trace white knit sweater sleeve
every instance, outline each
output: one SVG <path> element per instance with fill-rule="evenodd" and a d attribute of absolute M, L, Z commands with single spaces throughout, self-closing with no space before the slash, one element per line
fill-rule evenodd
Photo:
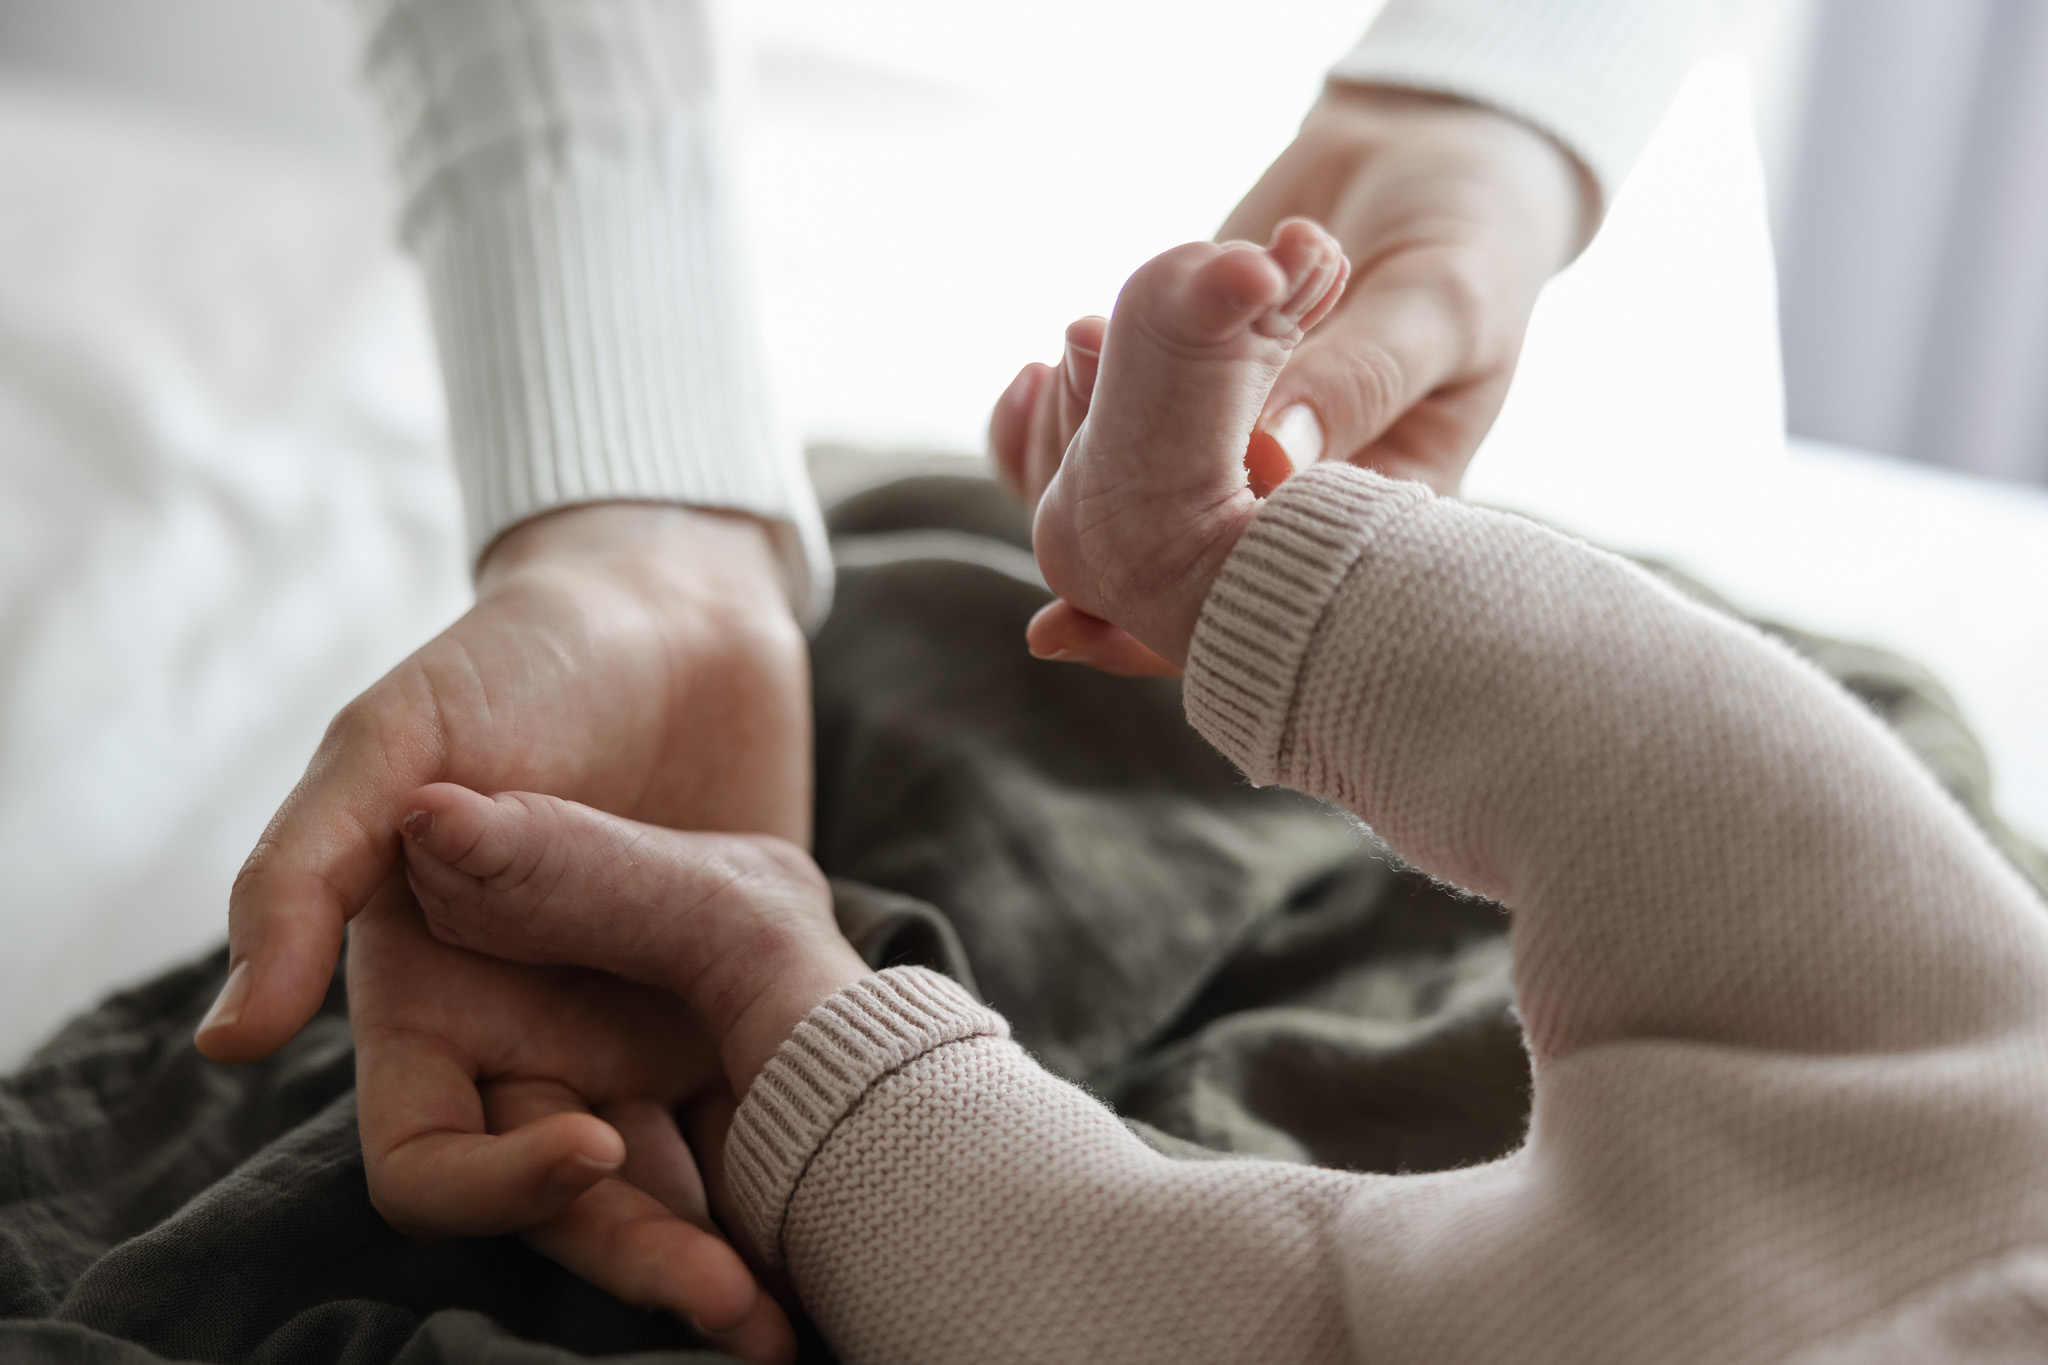
<path fill-rule="evenodd" d="M 1097 1101 L 1039 1069 L 965 991 L 923 971 L 888 971 L 838 993 L 797 1030 L 743 1100 L 727 1150 L 745 1238 L 786 1271 L 842 1360 L 866 1362 L 1702 1362 L 1864 1359 L 1992 1361 L 2039 1329 L 2048 1277 L 2048 912 L 1887 731 L 1818 673 L 1756 633 L 1683 601 L 1631 566 L 1518 519 L 1472 508 L 1344 464 L 1298 474 L 1265 502 L 1203 607 L 1185 684 L 1190 719 L 1258 781 L 1284 781 L 1351 806 L 1420 868 L 1512 906 L 1517 991 L 1535 1062 L 1532 1130 L 1515 1155 L 1458 1172 L 1377 1177 L 1258 1161 L 1177 1162 L 1146 1149 Z"/>
<path fill-rule="evenodd" d="M 1726 27 L 1729 0 L 1390 0 L 1363 39 L 1330 73 L 1339 81 L 1390 85 L 1450 95 L 1498 108 L 1549 134 L 1585 164 L 1608 202 L 1644 147 L 1684 76 Z"/>
<path fill-rule="evenodd" d="M 752 513 L 776 526 L 794 606 L 814 619 L 829 598 L 830 566 L 817 507 L 795 442 L 779 428 L 767 389 L 740 236 L 714 0 L 351 0 L 365 31 L 365 70 L 395 145 L 404 198 L 403 236 L 422 266 L 439 343 L 472 550 L 479 553 L 509 526 L 555 507 L 601 500 L 655 500 Z"/>

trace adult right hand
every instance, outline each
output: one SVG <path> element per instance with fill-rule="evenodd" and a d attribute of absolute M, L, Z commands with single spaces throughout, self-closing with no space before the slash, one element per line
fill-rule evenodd
<path fill-rule="evenodd" d="M 1333 82 L 1285 149 L 1227 218 L 1217 239 L 1264 243 L 1287 218 L 1308 217 L 1334 234 L 1353 266 L 1349 289 L 1327 320 L 1296 350 L 1268 398 L 1260 423 L 1298 465 L 1341 458 L 1453 495 L 1472 455 L 1502 408 L 1538 294 L 1549 278 L 1575 255 L 1597 223 L 1600 205 L 1593 182 L 1561 145 L 1514 117 L 1463 101 L 1407 90 Z M 998 401 L 991 420 L 990 448 L 998 474 L 1028 507 L 1035 506 L 1085 416 L 1105 323 L 1092 317 L 1070 326 L 1061 365 L 1027 364 Z"/>
<path fill-rule="evenodd" d="M 346 925 L 399 862 L 400 803 L 421 785 L 445 780 L 484 790 L 537 789 L 651 823 L 690 828 L 770 833 L 805 845 L 810 819 L 809 703 L 806 646 L 779 589 L 775 557 L 765 526 L 748 518 L 661 505 L 605 504 L 562 510 L 516 528 L 498 542 L 483 565 L 476 607 L 343 709 L 235 881 L 230 900 L 231 973 L 220 1000 L 198 1031 L 198 1047 L 218 1062 L 243 1062 L 266 1056 L 298 1032 L 323 999 Z"/>
<path fill-rule="evenodd" d="M 607 504 L 561 510 L 511 531 L 487 557 L 474 609 L 343 709 L 237 879 L 230 901 L 231 971 L 220 1000 L 198 1031 L 198 1047 L 219 1062 L 249 1061 L 271 1053 L 304 1026 L 325 994 L 346 926 L 398 869 L 404 801 L 423 784 L 448 781 L 483 790 L 541 790 L 655 825 L 764 833 L 807 844 L 810 812 L 810 728 L 806 645 L 779 588 L 776 557 L 765 526 L 748 518 L 661 505 Z M 536 1220 L 578 1198 L 559 1178 L 564 1151 L 477 1127 L 437 1144 L 387 1140 L 365 1156 L 378 1208 L 396 1224 L 419 1231 L 454 1233 L 492 1207 L 522 1206 Z M 446 1115 L 482 1113 L 481 1089 L 492 1082 L 458 1039 L 438 1037 L 422 999 L 423 1023 L 359 1039 L 359 1104 L 366 1133 L 425 1136 L 447 1126 Z M 436 1042 L 451 1061 L 431 1086 L 404 1088 L 374 1054 L 382 1037 Z M 641 1268 L 592 1253 L 576 1264 L 608 1288 L 625 1283 Z M 602 1220 L 582 1231 L 586 1249 L 604 1245 Z M 403 960 L 403 949 L 368 955 L 371 964 Z M 434 991 L 431 971 L 415 984 L 423 996 Z"/>
<path fill-rule="evenodd" d="M 1229 216 L 1217 239 L 1265 242 L 1287 218 L 1305 217 L 1332 232 L 1353 266 L 1349 287 L 1335 309 L 1295 351 L 1264 402 L 1254 449 L 1264 484 L 1318 459 L 1343 459 L 1453 495 L 1469 462 L 1503 405 L 1538 295 L 1548 278 L 1575 255 L 1598 220 L 1599 197 L 1588 175 L 1560 144 L 1512 116 L 1459 100 L 1402 89 L 1332 82 L 1287 147 Z M 1086 416 L 1107 321 L 1088 317 L 1070 326 L 1058 365 L 1027 364 L 994 406 L 988 439 L 997 474 L 1027 507 L 1036 507 Z M 1058 636 L 1083 647 L 1071 656 L 1119 673 L 1172 674 L 1173 666 L 1115 627 L 1061 607 Z"/>

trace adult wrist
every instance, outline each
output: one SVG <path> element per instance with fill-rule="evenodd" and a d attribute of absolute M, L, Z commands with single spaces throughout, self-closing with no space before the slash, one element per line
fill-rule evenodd
<path fill-rule="evenodd" d="M 1334 79 L 1430 91 L 1472 100 L 1547 132 L 1589 168 L 1607 197 L 1620 185 L 1693 63 L 1727 34 L 1726 6 L 1714 0 L 1575 0 L 1569 5 L 1503 3 L 1499 0 L 1388 0 L 1359 44 L 1331 68 Z"/>
<path fill-rule="evenodd" d="M 778 547 L 770 524 L 749 514 L 665 503 L 620 501 L 580 504 L 553 510 L 511 527 L 487 548 L 478 568 L 478 596 L 488 596 L 532 573 L 591 572 L 632 581 L 658 595 L 676 592 L 732 605 L 772 621 L 790 618 L 789 604 L 781 583 Z"/>

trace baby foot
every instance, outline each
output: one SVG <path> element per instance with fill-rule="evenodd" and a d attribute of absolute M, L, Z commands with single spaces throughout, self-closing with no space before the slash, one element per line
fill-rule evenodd
<path fill-rule="evenodd" d="M 511 792 L 491 798 L 452 784 L 433 784 L 414 793 L 403 826 L 410 884 L 433 934 L 445 942 L 516 962 L 589 966 L 669 991 L 693 1007 L 715 1036 L 738 1094 L 793 1026 L 831 992 L 869 970 L 836 929 L 829 886 L 813 861 L 794 844 L 768 836 L 687 833 L 631 821 L 551 796 Z"/>
<path fill-rule="evenodd" d="M 1202 601 L 1256 506 L 1246 474 L 1246 452 L 1265 399 L 1296 343 L 1337 303 L 1349 268 L 1336 241 L 1314 223 L 1298 219 L 1280 224 L 1266 249 L 1243 243 L 1184 245 L 1151 260 L 1126 283 L 1106 330 L 1086 414 L 1038 503 L 1033 543 L 1048 583 L 1073 611 L 1113 623 L 1175 665 L 1182 663 Z M 1260 462 L 1254 447 L 1254 476 L 1277 482 L 1276 472 Z"/>

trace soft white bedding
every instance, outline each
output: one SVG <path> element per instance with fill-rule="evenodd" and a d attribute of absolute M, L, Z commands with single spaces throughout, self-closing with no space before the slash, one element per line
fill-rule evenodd
<path fill-rule="evenodd" d="M 463 607 L 468 593 L 430 349 L 411 275 L 388 248 L 387 206 L 372 183 L 210 127 L 17 83 L 0 86 L 0 1065 L 101 992 L 221 939 L 228 882 L 337 706 Z M 2048 835 L 2048 494 L 1985 485 L 1847 452 L 1783 447 L 1767 235 L 1739 68 L 1719 62 L 1695 80 L 1593 251 L 1547 295 L 1509 412 L 1472 471 L 1471 491 L 1689 566 L 1739 600 L 1802 624 L 1897 645 L 1937 666 L 1989 741 L 2011 815 Z M 1057 156 L 1036 142 L 1083 126 L 1055 72 L 1026 80 L 1027 58 L 981 95 L 875 71 L 862 50 L 784 46 L 768 50 L 755 167 L 764 288 L 784 384 L 810 434 L 973 448 L 984 404 L 1021 360 L 1049 352 L 1067 315 L 1107 305 L 1119 272 L 1151 249 L 1200 232 L 1256 168 L 1271 127 L 1153 184 L 1119 216 L 1115 172 L 1129 145 L 1067 145 L 1078 196 L 1003 211 L 1018 182 L 1043 188 Z M 1299 108 L 1327 49 L 1257 73 L 1260 101 Z M 934 175 L 970 149 L 1007 172 Z M 925 267 L 906 276 L 863 264 L 908 251 Z M 1128 120 L 1147 98 L 1143 83 L 1111 103 Z M 1350 32 L 1325 15 L 1333 46 Z"/>
<path fill-rule="evenodd" d="M 385 249 L 385 208 L 357 191 L 260 150 L 158 121 L 0 88 L 0 1064 L 102 992 L 223 938 L 227 882 L 300 770 L 332 710 L 464 606 L 454 482 L 442 456 L 433 364 L 409 278 Z"/>

